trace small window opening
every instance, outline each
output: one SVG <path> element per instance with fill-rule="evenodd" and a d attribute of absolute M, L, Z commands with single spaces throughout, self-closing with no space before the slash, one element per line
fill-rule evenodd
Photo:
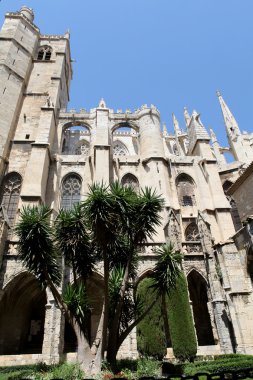
<path fill-rule="evenodd" d="M 38 53 L 38 55 L 37 59 L 39 60 L 43 60 L 44 53 L 41 49 Z"/>
<path fill-rule="evenodd" d="M 25 139 L 29 139 L 30 138 L 30 134 L 26 134 L 25 137 Z"/>
<path fill-rule="evenodd" d="M 182 201 L 183 206 L 193 206 L 193 201 L 191 196 L 185 195 L 184 194 Z"/>
<path fill-rule="evenodd" d="M 47 51 L 45 55 L 45 60 L 47 61 L 51 59 L 51 51 Z"/>
<path fill-rule="evenodd" d="M 6 90 L 6 86 L 3 91 L 3 95 L 4 94 Z"/>

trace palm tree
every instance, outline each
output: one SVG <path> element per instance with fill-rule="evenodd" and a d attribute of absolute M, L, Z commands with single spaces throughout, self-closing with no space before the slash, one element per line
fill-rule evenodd
<path fill-rule="evenodd" d="M 100 370 L 102 359 L 107 348 L 107 359 L 111 364 L 115 364 L 117 352 L 126 337 L 137 324 L 149 311 L 153 305 L 148 305 L 144 308 L 133 296 L 133 286 L 138 260 L 138 247 L 153 237 L 161 221 L 160 213 L 163 206 L 163 199 L 149 188 L 145 188 L 138 194 L 130 187 L 123 187 L 117 182 L 109 186 L 102 184 L 95 184 L 91 186 L 85 201 L 77 205 L 70 211 L 61 210 L 54 221 L 50 220 L 50 210 L 45 206 L 24 208 L 21 213 L 21 217 L 16 229 L 19 240 L 18 250 L 21 259 L 29 271 L 34 274 L 43 286 L 48 286 L 65 317 L 72 326 L 76 334 L 78 343 L 78 360 L 87 373 Z M 104 280 L 103 278 L 104 294 L 103 309 L 97 333 L 96 342 L 100 342 L 95 350 L 91 349 L 87 329 L 87 316 L 90 310 L 89 302 L 86 292 L 86 283 L 94 270 L 95 264 L 103 261 Z M 156 288 L 173 286 L 178 273 L 177 263 L 169 266 L 159 264 L 154 273 L 154 282 Z M 59 266 L 63 258 L 66 265 L 70 266 L 73 274 L 73 284 L 66 286 L 63 293 L 58 290 L 63 281 L 63 269 Z M 166 270 L 162 284 L 159 272 Z"/>

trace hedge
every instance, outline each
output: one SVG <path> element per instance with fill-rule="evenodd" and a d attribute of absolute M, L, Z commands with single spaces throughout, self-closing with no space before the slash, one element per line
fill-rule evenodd
<path fill-rule="evenodd" d="M 178 279 L 176 288 L 171 290 L 168 299 L 168 315 L 170 332 L 173 350 L 174 354 L 176 358 L 182 361 L 188 360 L 192 360 L 196 356 L 197 350 L 197 343 L 196 336 L 192 314 L 190 305 L 189 301 L 187 281 L 184 274 L 182 272 Z"/>

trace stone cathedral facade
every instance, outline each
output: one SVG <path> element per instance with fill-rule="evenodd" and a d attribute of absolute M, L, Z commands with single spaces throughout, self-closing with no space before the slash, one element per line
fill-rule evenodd
<path fill-rule="evenodd" d="M 165 126 L 161 129 L 159 112 L 155 106 L 144 105 L 135 111 L 111 110 L 102 99 L 97 107 L 90 110 L 67 110 L 72 73 L 69 35 L 42 35 L 35 24 L 32 10 L 23 6 L 19 12 L 7 13 L 0 35 L 0 277 L 0 366 L 4 364 L 30 363 L 38 361 L 55 362 L 65 357 L 70 360 L 75 358 L 75 338 L 69 326 L 65 322 L 50 293 L 41 290 L 35 278 L 23 268 L 16 254 L 17 241 L 13 229 L 21 208 L 29 204 L 46 204 L 51 207 L 56 215 L 60 208 L 68 209 L 84 198 L 90 184 L 95 181 L 108 183 L 117 180 L 135 187 L 151 186 L 164 196 L 163 223 L 154 239 L 141 248 L 137 282 L 150 272 L 156 259 L 155 248 L 166 241 L 172 241 L 184 254 L 183 267 L 188 280 L 189 294 L 198 342 L 198 354 L 253 353 L 253 312 L 252 275 L 247 264 L 247 247 L 243 246 L 238 251 L 234 238 L 242 226 L 235 203 L 227 191 L 245 169 L 253 160 L 253 134 L 241 132 L 230 110 L 218 92 L 218 98 L 224 118 L 229 147 L 221 147 L 213 131 L 208 132 L 196 111 L 190 115 L 184 110 L 186 127 L 183 131 L 173 115 L 174 134 L 170 134 Z M 88 292 L 92 295 L 91 342 L 94 338 L 101 310 L 103 296 L 101 288 L 102 279 L 100 267 L 90 281 Z M 123 343 L 120 355 L 125 356 L 137 356 L 135 331 Z M 227 164 L 224 155 L 227 151 L 233 154 L 234 161 Z"/>

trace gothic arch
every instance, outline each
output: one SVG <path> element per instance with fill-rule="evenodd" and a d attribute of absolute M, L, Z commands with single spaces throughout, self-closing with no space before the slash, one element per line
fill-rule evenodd
<path fill-rule="evenodd" d="M 5 210 L 8 217 L 9 224 L 11 227 L 15 223 L 16 215 L 18 210 L 18 206 L 19 202 L 22 183 L 22 178 L 21 176 L 18 172 L 14 171 L 9 173 L 4 177 L 1 188 L 2 186 L 0 197 L 0 203 L 2 207 L 4 207 Z"/>
<path fill-rule="evenodd" d="M 130 154 L 129 153 L 128 149 L 124 143 L 117 139 L 113 143 L 113 155 L 121 156 L 125 156 Z"/>
<path fill-rule="evenodd" d="M 188 273 L 187 278 L 188 286 L 190 297 L 192 304 L 193 313 L 195 325 L 196 332 L 199 346 L 203 346 L 214 345 L 214 338 L 212 328 L 211 321 L 208 308 L 208 296 L 207 283 L 205 279 L 196 269 L 193 269 Z"/>
<path fill-rule="evenodd" d="M 23 271 L 9 281 L 5 286 L 3 296 L 0 302 L 0 334 L 1 338 L 0 343 L 0 354 L 4 355 L 10 354 L 33 353 L 41 353 L 44 333 L 45 307 L 47 302 L 47 298 L 45 290 L 42 290 L 40 285 L 34 276 L 26 271 Z"/>
<path fill-rule="evenodd" d="M 124 186 L 130 186 L 136 191 L 140 190 L 139 189 L 139 182 L 136 176 L 131 173 L 127 173 L 122 177 L 121 182 L 121 184 Z"/>
<path fill-rule="evenodd" d="M 72 208 L 75 203 L 79 203 L 81 199 L 82 178 L 77 173 L 73 172 L 71 172 L 64 176 L 61 183 L 61 208 L 68 210 Z"/>
<path fill-rule="evenodd" d="M 78 146 L 83 144 L 83 142 L 89 144 L 90 146 L 91 135 L 90 126 L 89 126 L 84 123 L 78 122 L 76 122 L 72 121 L 74 122 L 69 122 L 63 125 L 63 127 L 61 139 L 61 153 L 64 155 L 75 155 L 80 153 L 77 150 Z"/>
<path fill-rule="evenodd" d="M 138 277 L 135 282 L 135 288 L 137 288 L 139 283 L 145 278 L 149 277 L 153 272 L 153 268 L 147 268 L 139 274 Z"/>
<path fill-rule="evenodd" d="M 115 133 L 117 129 L 124 128 L 129 128 L 134 129 L 137 133 L 139 132 L 139 128 L 137 124 L 131 121 L 126 121 L 128 122 L 120 122 L 113 125 L 111 129 L 112 134 L 114 134 L 114 131 Z"/>
<path fill-rule="evenodd" d="M 176 178 L 176 186 L 180 205 L 184 207 L 187 206 L 192 206 L 196 205 L 195 190 L 196 186 L 194 181 L 191 176 L 185 173 L 180 173 Z"/>
<path fill-rule="evenodd" d="M 186 242 L 187 241 L 196 241 L 200 240 L 200 236 L 198 227 L 196 223 L 197 222 L 190 222 L 186 227 L 184 233 Z"/>
<path fill-rule="evenodd" d="M 68 129 L 72 127 L 81 127 L 86 128 L 89 132 L 90 134 L 92 127 L 88 122 L 83 122 L 85 121 L 81 120 L 76 119 L 78 120 L 69 121 L 63 124 L 62 126 L 62 130 L 63 132 Z"/>
<path fill-rule="evenodd" d="M 48 45 L 43 45 L 38 48 L 37 56 L 37 60 L 44 61 L 49 61 L 51 60 L 52 52 L 52 47 Z"/>

